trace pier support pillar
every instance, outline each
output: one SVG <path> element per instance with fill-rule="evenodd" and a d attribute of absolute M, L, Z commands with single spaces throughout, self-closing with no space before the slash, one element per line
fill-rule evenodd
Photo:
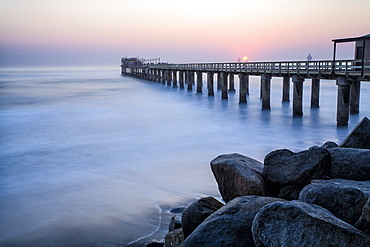
<path fill-rule="evenodd" d="M 295 75 L 292 77 L 293 85 L 293 117 L 302 117 L 303 113 L 302 107 L 303 105 L 303 86 L 304 78 L 297 75 Z"/>
<path fill-rule="evenodd" d="M 194 73 L 193 71 L 189 71 L 187 72 L 188 78 L 187 82 L 188 88 L 187 86 L 188 91 L 192 91 L 193 88 L 192 87 L 194 83 Z"/>
<path fill-rule="evenodd" d="M 320 79 L 316 78 L 312 78 L 311 93 L 311 108 L 319 108 L 319 102 L 320 84 Z"/>
<path fill-rule="evenodd" d="M 231 92 L 235 92 L 234 79 L 234 74 L 232 73 L 230 73 L 229 78 L 229 91 Z"/>
<path fill-rule="evenodd" d="M 336 81 L 337 87 L 338 85 L 337 106 L 337 126 L 346 126 L 348 125 L 349 115 L 349 103 L 350 87 L 351 81 L 347 80 L 349 79 L 345 77 L 338 77 Z"/>
<path fill-rule="evenodd" d="M 180 89 L 184 89 L 184 71 L 179 71 L 179 83 Z"/>
<path fill-rule="evenodd" d="M 173 72 L 173 87 L 175 88 L 179 87 L 177 85 L 177 72 L 175 69 Z"/>
<path fill-rule="evenodd" d="M 167 86 L 171 86 L 172 82 L 172 71 L 170 70 L 168 70 L 166 74 L 167 74 Z"/>
<path fill-rule="evenodd" d="M 166 82 L 166 71 L 165 70 L 161 70 L 161 84 L 165 84 Z"/>
<path fill-rule="evenodd" d="M 361 81 L 357 79 L 353 81 L 350 87 L 350 114 L 355 115 L 355 114 L 359 114 L 359 107 L 360 95 L 360 91 Z"/>
<path fill-rule="evenodd" d="M 202 93 L 202 85 L 203 87 L 202 82 L 202 73 L 201 71 L 197 71 L 196 73 L 197 79 L 197 93 Z"/>
<path fill-rule="evenodd" d="M 218 72 L 217 75 L 217 90 L 221 90 L 223 85 L 223 83 L 221 77 L 221 73 L 223 72 Z"/>
<path fill-rule="evenodd" d="M 288 76 L 284 76 L 283 79 L 283 92 L 282 101 L 285 102 L 289 102 L 290 100 L 290 77 Z"/>
<path fill-rule="evenodd" d="M 264 75 L 261 75 L 261 88 L 262 106 L 262 110 L 268 109 L 272 108 L 270 106 L 270 96 L 271 80 L 271 76 L 266 74 L 262 74 Z"/>
<path fill-rule="evenodd" d="M 221 72 L 220 75 L 220 77 L 222 85 L 222 99 L 228 99 L 227 83 L 227 78 L 228 76 L 226 72 Z"/>
<path fill-rule="evenodd" d="M 214 72 L 207 72 L 207 82 L 208 96 L 214 96 Z"/>
<path fill-rule="evenodd" d="M 248 75 L 244 73 L 240 73 L 239 76 L 239 103 L 247 103 L 247 92 L 249 80 L 249 76 Z"/>

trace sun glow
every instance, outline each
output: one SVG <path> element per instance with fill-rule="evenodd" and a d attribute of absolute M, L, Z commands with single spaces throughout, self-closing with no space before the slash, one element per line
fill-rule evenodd
<path fill-rule="evenodd" d="M 247 56 L 244 56 L 242 60 L 245 62 L 249 59 L 248 58 Z"/>

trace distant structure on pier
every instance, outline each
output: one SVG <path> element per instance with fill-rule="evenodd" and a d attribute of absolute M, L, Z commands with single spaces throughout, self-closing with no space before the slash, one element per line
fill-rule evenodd
<path fill-rule="evenodd" d="M 333 59 L 320 61 L 292 61 L 270 62 L 247 62 L 247 58 L 234 63 L 195 63 L 179 64 L 161 63 L 159 58 L 151 59 L 142 59 L 135 57 L 130 58 L 126 57 L 121 59 L 121 74 L 132 76 L 153 81 L 173 87 L 177 87 L 179 81 L 180 89 L 184 89 L 184 84 L 187 84 L 188 91 L 192 91 L 195 80 L 194 72 L 196 75 L 196 88 L 197 93 L 202 93 L 203 81 L 202 73 L 207 73 L 207 84 L 208 96 L 214 96 L 214 74 L 217 74 L 217 90 L 222 90 L 222 99 L 228 99 L 228 91 L 235 91 L 234 84 L 234 76 L 239 74 L 239 103 L 246 103 L 249 92 L 249 76 L 261 76 L 260 98 L 262 99 L 262 109 L 266 110 L 270 109 L 270 101 L 271 77 L 283 77 L 282 97 L 282 101 L 290 101 L 290 81 L 293 81 L 293 117 L 302 117 L 303 113 L 302 101 L 303 97 L 303 84 L 306 78 L 311 79 L 312 84 L 311 91 L 311 108 L 319 108 L 320 79 L 335 80 L 338 87 L 337 102 L 337 126 L 348 126 L 349 114 L 359 114 L 360 87 L 361 81 L 370 81 L 370 34 L 358 37 L 337 39 L 332 40 L 334 44 Z M 355 47 L 354 59 L 350 60 L 336 60 L 336 53 L 337 43 L 355 42 Z"/>

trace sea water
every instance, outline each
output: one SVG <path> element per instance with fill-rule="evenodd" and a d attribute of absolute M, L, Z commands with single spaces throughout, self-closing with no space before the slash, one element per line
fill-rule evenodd
<path fill-rule="evenodd" d="M 229 100 L 221 100 L 221 91 L 216 91 L 215 97 L 208 97 L 205 76 L 202 94 L 169 86 L 121 75 L 118 67 L 99 68 L 2 68 L 0 74 L 0 246 L 138 246 L 152 238 L 163 238 L 167 231 L 171 207 L 186 206 L 196 199 L 206 196 L 220 197 L 209 163 L 214 158 L 221 154 L 237 152 L 263 162 L 265 155 L 274 150 L 286 148 L 296 152 L 330 141 L 340 143 L 354 126 L 365 116 L 370 116 L 370 84 L 364 81 L 361 86 L 360 114 L 350 116 L 349 127 L 336 128 L 336 107 L 337 89 L 334 80 L 321 80 L 320 109 L 310 109 L 310 79 L 304 82 L 303 118 L 292 118 L 292 102 L 282 102 L 282 78 L 273 78 L 271 89 L 271 110 L 261 110 L 260 89 L 260 77 L 250 77 L 250 93 L 247 104 L 238 104 L 238 81 L 236 76 L 236 92 L 229 92 Z"/>

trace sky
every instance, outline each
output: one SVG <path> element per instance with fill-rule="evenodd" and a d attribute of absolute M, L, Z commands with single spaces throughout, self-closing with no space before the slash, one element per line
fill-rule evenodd
<path fill-rule="evenodd" d="M 87 65 L 115 65 L 120 63 L 120 57 L 135 56 L 146 58 L 161 58 L 162 62 L 178 63 L 201 62 L 236 62 L 239 57 L 247 56 L 249 61 L 272 61 L 305 60 L 309 52 L 315 60 L 331 60 L 333 51 L 332 39 L 361 36 L 370 33 L 370 0 L 231 0 L 225 1 L 203 0 L 23 0 L 0 0 L 0 66 Z M 352 59 L 354 51 L 354 43 L 337 45 L 337 59 Z"/>

